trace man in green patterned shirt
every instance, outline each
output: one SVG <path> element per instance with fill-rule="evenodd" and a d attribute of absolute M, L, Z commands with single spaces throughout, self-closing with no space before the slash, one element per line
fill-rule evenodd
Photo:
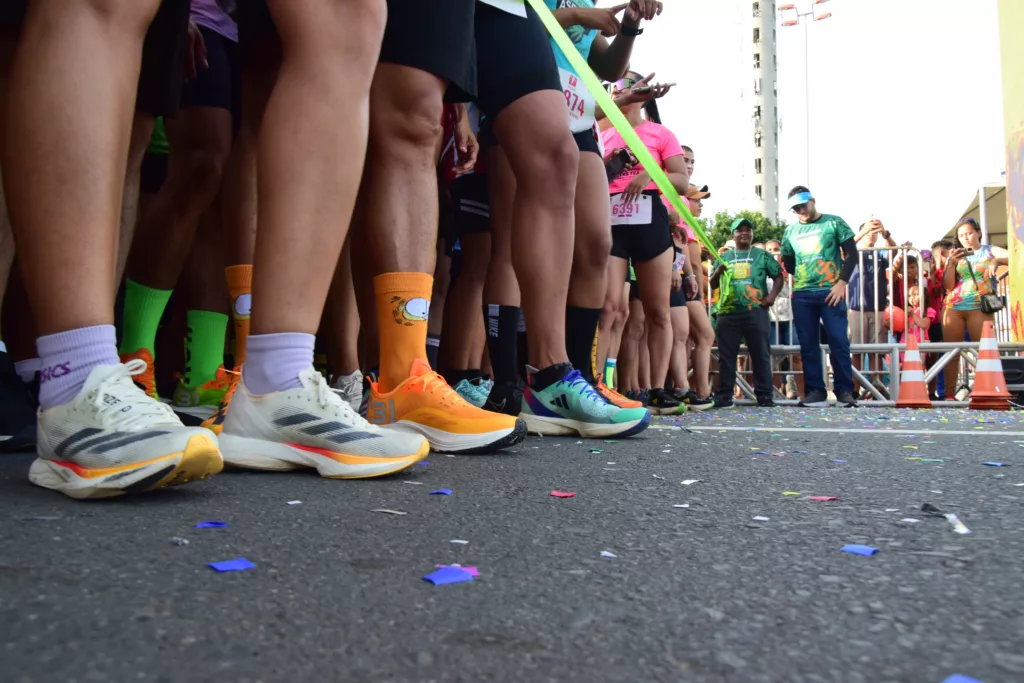
<path fill-rule="evenodd" d="M 853 379 L 846 305 L 846 286 L 857 264 L 857 252 L 854 232 L 841 217 L 819 213 L 814 199 L 807 187 L 797 186 L 789 192 L 790 207 L 799 219 L 785 230 L 782 242 L 782 258 L 788 273 L 793 273 L 793 293 L 791 298 L 795 328 L 800 341 L 805 377 L 805 396 L 800 405 L 807 407 L 829 407 L 821 361 L 819 322 L 823 326 L 830 354 L 838 403 L 850 407 L 857 406 L 853 391 Z"/>
<path fill-rule="evenodd" d="M 753 225 L 742 217 L 732 223 L 732 237 L 736 246 L 721 255 L 722 263 L 710 277 L 710 286 L 715 288 L 728 268 L 731 277 L 727 283 L 722 283 L 719 299 L 716 332 L 718 340 L 720 370 L 718 386 L 715 397 L 715 408 L 727 408 L 733 405 L 732 396 L 736 378 L 737 361 L 741 340 L 745 341 L 752 359 L 756 398 L 759 407 L 773 407 L 769 309 L 783 287 L 782 269 L 778 262 L 764 249 L 752 247 Z M 769 276 L 774 281 L 769 293 L 767 282 Z"/>

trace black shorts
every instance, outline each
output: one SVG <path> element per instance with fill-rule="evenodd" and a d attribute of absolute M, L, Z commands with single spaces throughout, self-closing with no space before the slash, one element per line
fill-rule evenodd
<path fill-rule="evenodd" d="M 24 20 L 28 4 L 28 0 L 0 0 L 0 26 L 10 28 L 17 28 L 21 26 Z"/>
<path fill-rule="evenodd" d="M 670 307 L 674 308 L 686 306 L 687 300 L 685 289 L 685 282 L 683 289 L 676 291 L 674 290 L 670 292 Z"/>
<path fill-rule="evenodd" d="M 635 264 L 652 260 L 673 247 L 668 212 L 657 191 L 647 190 L 642 193 L 652 198 L 652 212 L 651 223 L 636 225 L 612 225 L 613 243 L 611 253 L 614 257 L 631 260 Z"/>
<path fill-rule="evenodd" d="M 169 154 L 155 154 L 147 151 L 144 155 L 141 168 L 140 185 L 140 192 L 143 194 L 155 194 L 159 192 L 166 179 L 168 168 Z"/>
<path fill-rule="evenodd" d="M 438 9 L 438 3 L 421 0 L 387 0 L 388 18 L 383 38 L 379 60 L 415 68 L 435 75 L 449 82 L 446 100 L 453 102 L 465 102 L 473 99 L 476 93 L 476 49 L 473 37 L 475 0 L 444 0 L 444 11 Z"/>
<path fill-rule="evenodd" d="M 489 233 L 491 229 L 489 207 L 489 195 L 488 178 L 486 174 L 473 173 L 455 178 L 450 187 L 452 212 L 453 212 L 455 232 L 459 236 L 478 233 Z"/>
<path fill-rule="evenodd" d="M 638 280 L 629 280 L 630 289 L 629 292 L 629 300 L 640 300 L 640 288 Z"/>
<path fill-rule="evenodd" d="M 241 67 L 240 52 L 238 44 L 209 28 L 200 26 L 199 29 L 205 41 L 209 68 L 198 68 L 196 79 L 184 85 L 181 97 L 181 108 L 200 107 L 210 107 L 224 109 L 231 113 L 234 121 L 238 121 L 240 113 L 241 95 Z"/>
<path fill-rule="evenodd" d="M 249 47 L 264 38 L 277 35 L 276 27 L 274 23 L 265 0 L 238 0 L 235 17 L 238 25 L 240 51 L 245 54 Z"/>
<path fill-rule="evenodd" d="M 592 152 L 599 155 L 601 154 L 598 140 L 594 129 L 588 130 L 572 134 L 574 139 L 580 152 Z"/>
<path fill-rule="evenodd" d="M 185 76 L 185 65 L 188 42 L 188 29 L 191 0 L 162 0 L 158 11 L 148 29 L 143 46 L 141 69 L 139 80 L 136 110 L 158 116 L 173 116 L 178 112 Z"/>
<path fill-rule="evenodd" d="M 547 32 L 535 11 L 527 4 L 527 18 L 513 15 L 478 1 L 476 5 L 475 32 L 477 52 L 477 102 L 488 119 L 481 126 L 481 146 L 486 147 L 495 143 L 490 124 L 505 108 L 522 97 L 543 90 L 555 90 L 562 93 L 560 77 Z"/>

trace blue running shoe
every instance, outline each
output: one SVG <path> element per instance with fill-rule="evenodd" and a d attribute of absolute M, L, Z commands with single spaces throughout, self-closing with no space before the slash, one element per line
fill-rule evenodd
<path fill-rule="evenodd" d="M 593 389 L 577 370 L 572 370 L 559 381 L 542 390 L 537 390 L 527 384 L 523 394 L 521 416 L 525 419 L 529 433 L 545 435 L 577 435 L 587 438 L 625 437 L 640 433 L 650 424 L 651 413 L 645 408 L 620 408 L 610 404 Z"/>

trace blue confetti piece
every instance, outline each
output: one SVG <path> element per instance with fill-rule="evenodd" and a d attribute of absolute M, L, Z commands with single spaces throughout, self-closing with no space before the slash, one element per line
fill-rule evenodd
<path fill-rule="evenodd" d="M 437 570 L 421 578 L 437 586 L 462 582 L 473 581 L 474 577 L 471 573 L 459 567 L 449 566 Z"/>
<path fill-rule="evenodd" d="M 837 463 L 845 463 L 848 461 L 844 459 L 833 459 L 832 462 Z"/>
<path fill-rule="evenodd" d="M 429 495 L 443 495 L 447 496 L 452 495 L 452 489 L 447 489 L 441 488 L 443 489 L 436 489 L 431 491 Z"/>
<path fill-rule="evenodd" d="M 964 675 L 958 674 L 954 674 L 947 678 L 941 683 L 983 683 L 978 680 Z"/>
<path fill-rule="evenodd" d="M 751 454 L 755 455 L 769 455 L 769 452 L 765 451 L 756 451 Z"/>
<path fill-rule="evenodd" d="M 849 544 L 842 547 L 842 552 L 844 552 L 866 556 L 871 556 L 879 552 L 879 549 L 870 546 L 855 544 Z"/>
<path fill-rule="evenodd" d="M 430 462 L 428 461 L 421 461 L 417 463 L 416 464 L 416 465 L 421 466 L 425 466 L 430 464 Z"/>
<path fill-rule="evenodd" d="M 231 560 L 208 563 L 209 566 L 218 572 L 242 571 L 255 568 L 257 566 L 243 557 Z"/>
<path fill-rule="evenodd" d="M 220 528 L 229 526 L 229 523 L 220 521 L 203 521 L 195 525 L 195 528 L 199 529 L 212 528 Z"/>
<path fill-rule="evenodd" d="M 793 452 L 796 454 L 806 454 L 809 452 L 805 450 L 797 450 Z"/>
<path fill-rule="evenodd" d="M 986 466 L 999 467 L 1004 467 L 1005 465 L 1004 463 L 1000 462 L 983 462 L 982 464 Z"/>

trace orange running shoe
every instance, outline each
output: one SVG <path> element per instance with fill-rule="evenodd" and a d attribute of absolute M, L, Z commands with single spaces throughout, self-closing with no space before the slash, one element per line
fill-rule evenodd
<path fill-rule="evenodd" d="M 631 400 L 622 395 L 610 388 L 603 382 L 603 378 L 599 378 L 595 388 L 600 396 L 609 403 L 617 407 L 627 409 L 641 408 L 645 406 L 639 401 Z"/>
<path fill-rule="evenodd" d="M 155 374 L 155 363 L 152 353 L 149 349 L 143 348 L 131 353 L 123 353 L 119 354 L 120 360 L 122 364 L 127 364 L 135 360 L 141 360 L 147 365 L 143 371 L 132 376 L 133 382 L 149 396 L 154 399 L 160 400 L 156 389 Z"/>
<path fill-rule="evenodd" d="M 397 428 L 415 432 L 426 437 L 432 450 L 440 452 L 461 453 L 488 452 L 512 446 L 523 439 L 527 432 L 525 421 L 520 418 L 487 411 L 471 405 L 449 386 L 441 376 L 432 370 L 425 360 L 416 360 L 412 365 L 410 377 L 389 393 L 380 393 L 376 382 L 372 382 L 366 416 L 370 423 L 380 425 L 393 425 Z"/>
<path fill-rule="evenodd" d="M 222 370 L 227 376 L 228 384 L 223 396 L 215 412 L 206 420 L 201 423 L 201 426 L 208 429 L 216 434 L 221 434 L 229 405 L 239 383 L 241 375 L 241 366 L 236 370 L 228 370 L 222 366 L 218 371 L 218 377 L 220 377 Z"/>

